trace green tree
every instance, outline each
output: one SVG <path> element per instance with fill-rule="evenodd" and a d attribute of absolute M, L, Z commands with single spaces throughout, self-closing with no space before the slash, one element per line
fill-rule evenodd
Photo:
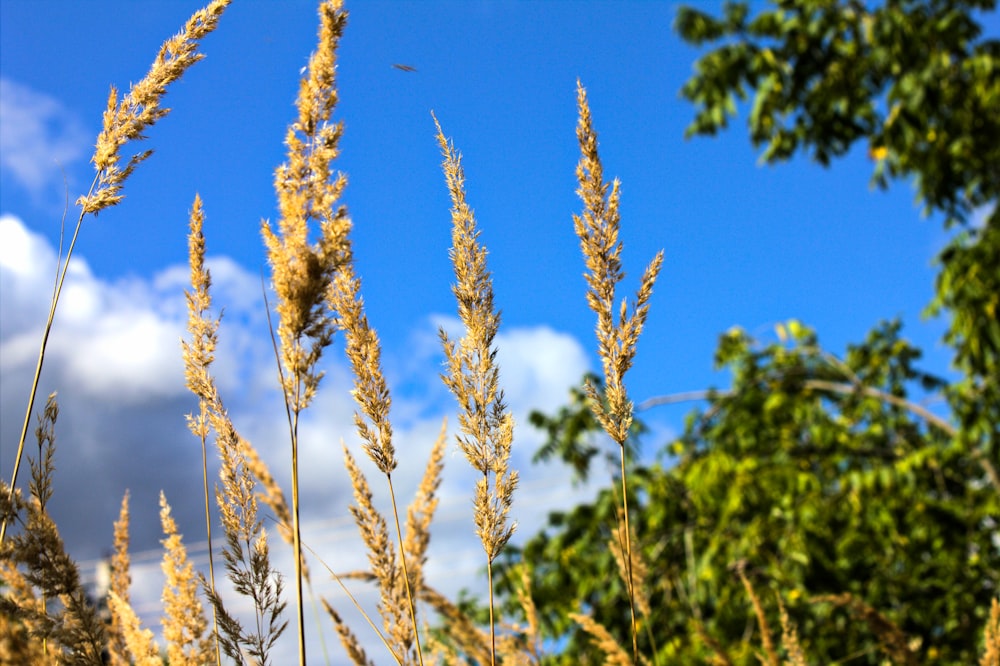
<path fill-rule="evenodd" d="M 689 7 L 680 8 L 675 25 L 680 36 L 691 44 L 723 43 L 696 61 L 694 74 L 681 91 L 697 108 L 687 134 L 716 134 L 737 111 L 736 102 L 752 96 L 748 121 L 752 144 L 765 147 L 762 158 L 770 163 L 786 159 L 802 149 L 824 165 L 866 139 L 876 164 L 875 180 L 885 186 L 888 176 L 916 176 L 919 195 L 929 209 L 943 210 L 950 219 L 964 219 L 974 208 L 995 203 L 1000 193 L 1000 79 L 1000 40 L 984 38 L 976 13 L 995 8 L 995 0 L 890 0 L 872 8 L 857 0 L 781 0 L 752 18 L 748 2 L 727 2 L 721 19 Z"/>
<path fill-rule="evenodd" d="M 738 101 L 752 96 L 748 120 L 751 142 L 764 148 L 763 159 L 771 163 L 787 159 L 801 149 L 824 165 L 866 139 L 875 165 L 874 182 L 886 187 L 889 177 L 913 177 L 926 210 L 943 212 L 946 222 L 967 221 L 975 211 L 984 215 L 983 224 L 964 228 L 941 254 L 936 298 L 929 311 L 951 315 L 946 341 L 955 351 L 954 365 L 965 376 L 949 392 L 949 401 L 961 427 L 960 437 L 974 442 L 984 457 L 1000 461 L 1000 268 L 1000 78 L 1000 39 L 986 38 L 976 17 L 996 9 L 996 0 L 891 0 L 872 8 L 856 0 L 780 0 L 752 18 L 747 2 L 727 2 L 721 19 L 689 7 L 680 8 L 675 27 L 682 38 L 692 44 L 723 43 L 700 58 L 682 93 L 697 109 L 687 134 L 713 134 L 726 127 Z"/>
<path fill-rule="evenodd" d="M 727 2 L 719 19 L 692 7 L 679 10 L 676 27 L 683 40 L 712 49 L 701 56 L 681 93 L 696 105 L 688 135 L 717 133 L 746 100 L 750 138 L 770 164 L 803 152 L 825 166 L 861 142 L 875 163 L 873 180 L 883 188 L 894 178 L 914 179 L 925 209 L 963 226 L 940 256 L 936 296 L 929 311 L 949 317 L 946 336 L 960 379 L 948 384 L 915 369 L 920 352 L 899 336 L 899 323 L 881 324 L 840 360 L 819 347 L 814 333 L 794 321 L 779 329 L 779 341 L 764 345 L 737 329 L 722 336 L 716 360 L 734 376 L 729 390 L 706 392 L 706 405 L 689 417 L 683 437 L 661 450 L 663 463 L 636 466 L 629 474 L 637 499 L 631 521 L 650 570 L 645 586 L 651 610 L 639 632 L 645 655 L 657 655 L 659 664 L 756 663 L 762 641 L 746 590 L 732 567 L 745 571 L 765 609 L 772 634 L 779 631 L 777 598 L 787 609 L 811 663 L 974 663 L 990 600 L 1000 592 L 1000 478 L 1000 208 L 1000 41 L 985 38 L 979 19 L 996 7 L 993 0 L 888 0 L 877 5 L 851 0 L 778 0 L 754 15 L 748 2 Z M 582 607 L 624 644 L 629 640 L 627 605 L 608 544 L 616 524 L 614 490 L 608 489 L 586 504 L 550 517 L 549 525 L 509 558 L 533 566 L 532 584 L 544 634 L 565 647 L 552 663 L 600 663 L 582 633 L 566 616 Z M 583 475 L 599 449 L 589 438 L 584 406 L 578 399 L 553 417 L 532 417 L 550 436 L 543 454 L 561 456 Z M 947 399 L 946 414 L 929 413 L 908 398 L 914 392 Z M 514 614 L 514 579 L 499 579 Z"/>
<path fill-rule="evenodd" d="M 941 391 L 944 383 L 913 367 L 921 353 L 899 336 L 899 323 L 882 324 L 841 360 L 820 349 L 813 333 L 795 321 L 779 328 L 780 340 L 762 346 L 737 328 L 722 336 L 715 361 L 734 375 L 731 390 L 708 393 L 707 406 L 690 417 L 684 435 L 669 447 L 670 465 L 641 465 L 628 472 L 638 498 L 632 517 L 638 543 L 650 567 L 644 586 L 652 608 L 639 631 L 644 654 L 657 656 L 659 664 L 701 663 L 714 656 L 736 664 L 754 664 L 761 644 L 747 594 L 731 567 L 742 562 L 768 612 L 772 629 L 778 629 L 777 594 L 798 628 L 809 662 L 877 664 L 887 657 L 895 663 L 973 663 L 991 598 L 1000 588 L 1000 550 L 993 540 L 1000 508 L 996 488 L 985 482 L 984 461 L 955 437 L 952 425 L 908 400 L 910 390 Z M 627 598 L 607 544 L 616 525 L 614 490 L 608 489 L 590 503 L 550 516 L 549 525 L 509 557 L 509 563 L 530 562 L 534 597 L 546 636 L 569 641 L 553 663 L 596 663 L 587 638 L 566 617 L 583 607 L 624 643 L 630 639 Z M 567 440 L 550 431 L 550 444 L 564 459 L 577 460 L 582 440 Z M 507 576 L 500 588 L 509 595 L 518 582 Z"/>

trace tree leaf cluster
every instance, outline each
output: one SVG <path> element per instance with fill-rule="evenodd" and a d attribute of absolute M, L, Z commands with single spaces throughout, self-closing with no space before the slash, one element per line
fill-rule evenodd
<path fill-rule="evenodd" d="M 742 562 L 777 628 L 779 596 L 799 632 L 805 652 L 818 663 L 881 663 L 891 646 L 885 630 L 875 631 L 858 608 L 872 608 L 905 637 L 915 663 L 972 663 L 991 597 L 1000 589 L 1000 545 L 995 540 L 999 493 L 986 479 L 972 449 L 900 405 L 912 392 L 941 391 L 944 383 L 914 366 L 921 353 L 900 336 L 899 322 L 879 324 L 862 343 L 850 347 L 842 362 L 820 348 L 814 332 L 794 321 L 796 335 L 764 345 L 737 328 L 721 336 L 716 361 L 733 375 L 732 390 L 713 394 L 705 408 L 692 413 L 682 437 L 668 447 L 680 458 L 674 466 L 640 465 L 629 473 L 638 500 L 631 516 L 639 547 L 652 568 L 646 586 L 654 613 L 642 621 L 651 625 L 656 642 L 642 647 L 661 664 L 701 663 L 721 653 L 733 664 L 754 664 L 760 644 L 750 602 L 732 567 Z M 583 607 L 625 644 L 630 640 L 627 595 L 606 545 L 617 524 L 615 491 L 607 489 L 591 502 L 551 516 L 547 527 L 509 557 L 507 564 L 531 563 L 534 598 L 546 637 L 567 641 L 552 663 L 586 663 L 590 649 L 586 638 L 566 617 Z M 501 577 L 500 589 L 511 595 L 517 580 Z M 862 388 L 901 399 L 894 404 Z"/>
<path fill-rule="evenodd" d="M 762 160 L 771 163 L 787 159 L 802 150 L 824 165 L 848 152 L 856 142 L 866 140 L 875 165 L 874 182 L 885 187 L 890 177 L 915 176 L 920 199 L 931 209 L 943 210 L 950 219 L 964 219 L 973 209 L 996 201 L 1000 188 L 1000 40 L 984 38 L 977 14 L 995 8 L 995 0 L 893 0 L 873 5 L 855 0 L 777 0 L 767 9 L 751 16 L 750 2 L 727 2 L 719 19 L 697 8 L 681 7 L 675 26 L 682 39 L 694 45 L 721 44 L 699 58 L 681 94 L 697 107 L 687 135 L 718 133 L 737 112 L 737 102 L 749 101 L 748 124 L 753 145 L 763 147 Z"/>

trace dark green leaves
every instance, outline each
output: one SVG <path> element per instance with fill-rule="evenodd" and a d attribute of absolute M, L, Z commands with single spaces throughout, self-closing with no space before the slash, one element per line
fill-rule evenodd
<path fill-rule="evenodd" d="M 964 2 L 904 1 L 869 8 L 858 1 L 785 0 L 749 19 L 749 3 L 728 3 L 719 19 L 687 6 L 679 9 L 676 28 L 681 37 L 696 46 L 718 41 L 718 46 L 701 57 L 681 93 L 697 107 L 687 134 L 713 134 L 726 127 L 738 101 L 752 98 L 748 120 L 751 139 L 769 163 L 789 158 L 801 149 L 823 165 L 846 153 L 857 142 L 865 139 L 875 164 L 874 181 L 885 187 L 890 177 L 915 177 L 922 202 L 954 219 L 964 219 L 972 209 L 998 199 L 1000 188 L 1000 41 L 980 38 L 982 31 L 973 11 L 995 7 L 992 1 Z"/>
<path fill-rule="evenodd" d="M 755 664 L 761 638 L 746 633 L 754 611 L 731 565 L 743 560 L 774 628 L 778 625 L 775 595 L 779 595 L 798 628 L 809 662 L 878 664 L 898 653 L 889 636 L 906 636 L 907 659 L 915 663 L 975 663 L 977 637 L 1000 580 L 1000 554 L 993 539 L 1000 502 L 973 444 L 955 436 L 955 427 L 926 419 L 910 392 L 941 392 L 942 381 L 917 369 L 920 353 L 901 336 L 898 322 L 882 323 L 840 359 L 820 347 L 815 333 L 795 320 L 776 327 L 777 340 L 765 345 L 736 328 L 722 336 L 715 360 L 733 374 L 731 388 L 713 394 L 704 408 L 693 415 L 674 452 L 681 455 L 675 467 L 641 466 L 628 473 L 637 502 L 632 514 L 638 545 L 653 569 L 644 584 L 651 597 L 653 637 L 640 630 L 640 651 L 663 664 L 704 663 L 721 652 L 734 664 Z M 558 663 L 586 663 L 589 646 L 565 615 L 583 606 L 625 645 L 630 632 L 626 598 L 606 544 L 616 523 L 614 490 L 605 490 L 589 503 L 550 517 L 548 526 L 510 559 L 532 566 L 534 597 L 546 636 L 567 641 Z M 551 431 L 580 437 L 575 447 L 597 428 L 576 422 L 572 406 L 545 420 Z M 517 580 L 503 574 L 498 585 L 501 592 L 513 590 Z M 877 626 L 861 613 L 875 610 L 886 623 Z"/>

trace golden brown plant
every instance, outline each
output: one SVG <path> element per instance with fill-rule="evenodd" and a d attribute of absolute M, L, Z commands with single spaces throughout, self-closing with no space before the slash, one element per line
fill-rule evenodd
<path fill-rule="evenodd" d="M 202 603 L 198 596 L 198 582 L 175 521 L 172 516 L 165 495 L 160 493 L 160 517 L 165 539 L 161 542 L 164 548 L 162 567 L 165 578 L 162 598 L 163 602 L 163 615 L 161 619 L 164 639 L 167 645 L 168 662 L 173 666 L 197 666 L 218 661 L 215 651 L 214 642 L 206 632 L 208 626 Z"/>
<path fill-rule="evenodd" d="M 346 184 L 346 176 L 332 173 L 332 162 L 339 155 L 338 145 L 343 125 L 330 122 L 338 99 L 336 84 L 336 51 L 348 16 L 340 0 L 328 0 L 320 5 L 319 43 L 309 62 L 306 76 L 301 80 L 297 101 L 298 119 L 287 129 L 286 140 L 288 161 L 276 170 L 275 181 L 280 216 L 276 231 L 267 220 L 261 225 L 272 273 L 272 282 L 277 298 L 278 334 L 281 362 L 285 370 L 280 373 L 288 415 L 292 464 L 292 523 L 300 665 L 306 662 L 303 609 L 301 536 L 299 523 L 298 428 L 299 415 L 312 400 L 323 374 L 316 368 L 324 348 L 332 341 L 333 321 L 326 311 L 325 302 L 334 273 L 350 259 L 346 237 L 350 224 L 345 208 L 337 203 Z M 319 239 L 312 245 L 309 241 L 309 220 L 319 221 Z"/>
<path fill-rule="evenodd" d="M 492 657 L 491 636 L 476 626 L 473 621 L 452 602 L 443 595 L 426 585 L 420 592 L 420 598 L 428 604 L 440 616 L 442 628 L 446 631 L 449 645 L 439 645 L 439 651 L 445 652 L 449 657 L 459 658 L 458 652 L 467 657 L 477 664 L 486 664 Z M 464 660 L 456 663 L 466 663 Z"/>
<path fill-rule="evenodd" d="M 633 666 L 634 662 L 603 625 L 597 622 L 590 616 L 580 613 L 570 613 L 569 617 L 580 625 L 582 629 L 592 637 L 594 646 L 605 655 L 604 665 L 609 666 Z"/>
<path fill-rule="evenodd" d="M 375 508 L 367 481 L 350 452 L 345 448 L 345 465 L 351 478 L 356 502 L 350 509 L 369 553 L 370 570 L 350 572 L 333 576 L 343 585 L 344 579 L 354 579 L 377 583 L 380 591 L 379 611 L 383 621 L 382 629 L 372 626 L 397 663 L 413 663 L 422 659 L 422 649 L 412 630 L 413 615 L 405 616 L 402 603 L 409 605 L 409 597 L 403 580 L 408 578 L 410 590 L 422 590 L 425 586 L 422 568 L 426 562 L 426 550 L 430 540 L 430 526 L 438 501 L 436 493 L 440 484 L 446 440 L 446 421 L 443 421 L 439 435 L 432 448 L 421 483 L 413 500 L 407 509 L 407 526 L 402 551 L 410 565 L 408 569 L 395 566 L 395 552 L 389 534 L 386 520 Z M 344 626 L 338 613 L 324 600 L 324 605 L 333 621 L 347 653 L 358 664 L 367 663 L 359 656 L 365 654 L 352 632 Z"/>
<path fill-rule="evenodd" d="M 274 514 L 279 534 L 286 543 L 293 546 L 294 538 L 292 526 L 291 510 L 282 490 L 271 473 L 269 468 L 261 458 L 259 452 L 248 442 L 241 439 L 240 443 L 245 463 L 252 474 L 263 489 L 257 491 L 257 499 L 268 507 Z M 310 572 L 303 553 L 301 561 L 301 569 L 304 580 L 308 583 L 310 579 Z"/>
<path fill-rule="evenodd" d="M 129 590 L 131 585 L 130 560 L 128 552 L 129 542 L 129 494 L 127 490 L 123 496 L 118 520 L 114 524 L 114 552 L 111 559 L 111 570 L 110 591 L 116 594 L 126 605 L 130 604 Z M 108 632 L 108 652 L 110 666 L 129 666 L 130 662 L 127 650 L 122 619 L 118 614 L 112 612 Z"/>
<path fill-rule="evenodd" d="M 438 142 L 444 156 L 443 168 L 452 204 L 452 261 L 456 278 L 453 288 L 465 334 L 458 342 L 452 341 L 442 328 L 439 332 L 447 360 L 448 372 L 441 377 L 460 405 L 458 443 L 469 462 L 483 477 L 477 480 L 473 501 L 476 532 L 486 553 L 489 594 L 491 645 L 491 663 L 496 663 L 496 645 L 493 594 L 493 562 L 507 544 L 516 528 L 516 523 L 508 523 L 508 516 L 519 475 L 508 468 L 513 437 L 513 417 L 507 408 L 499 382 L 499 374 L 493 342 L 499 327 L 500 315 L 494 306 L 492 279 L 486 264 L 487 251 L 478 241 L 479 234 L 472 209 L 467 205 L 461 156 L 446 138 L 435 117 Z"/>
<path fill-rule="evenodd" d="M 138 165 L 152 154 L 151 150 L 133 155 L 125 166 L 121 165 L 121 149 L 130 142 L 146 138 L 142 133 L 170 112 L 160 105 L 168 86 L 182 76 L 187 69 L 204 57 L 197 49 L 201 40 L 216 28 L 219 19 L 231 0 L 213 0 L 209 5 L 193 14 L 181 31 L 162 45 L 149 71 L 119 102 L 116 89 L 112 86 L 103 118 L 103 128 L 98 137 L 95 153 L 92 159 L 97 173 L 95 184 L 90 193 L 77 201 L 85 213 L 96 213 L 121 201 L 121 190 L 125 181 Z"/>
<path fill-rule="evenodd" d="M 734 568 L 750 599 L 760 629 L 762 645 L 766 656 L 766 663 L 772 666 L 779 666 L 778 656 L 774 644 L 770 627 L 760 599 L 745 572 L 747 562 L 741 561 L 735 564 Z"/>
<path fill-rule="evenodd" d="M 437 491 L 440 485 L 447 439 L 447 418 L 442 420 L 439 434 L 433 446 L 420 484 L 413 500 L 407 508 L 406 535 L 403 544 L 403 550 L 410 565 L 408 574 L 411 590 L 421 590 L 424 586 L 423 570 L 427 560 L 426 552 L 430 542 L 430 526 L 438 504 Z"/>
<path fill-rule="evenodd" d="M 337 273 L 330 294 L 329 304 L 331 312 L 335 313 L 338 328 L 344 332 L 346 341 L 346 353 L 354 374 L 354 387 L 351 393 L 360 410 L 354 413 L 354 423 L 363 442 L 363 449 L 383 474 L 390 476 L 398 464 L 392 440 L 392 427 L 389 417 L 391 398 L 381 368 L 381 348 L 377 334 L 370 326 L 364 310 L 364 303 L 360 293 L 360 278 L 356 277 L 352 264 L 346 263 Z"/>
<path fill-rule="evenodd" d="M 0 558 L 0 584 L 5 589 L 0 599 L 0 664 L 30 664 L 42 666 L 54 666 L 58 663 L 55 655 L 48 650 L 46 641 L 38 639 L 39 623 L 29 618 L 45 614 L 44 601 L 36 596 L 34 589 L 12 562 Z M 20 612 L 16 609 L 26 609 L 28 612 Z"/>
<path fill-rule="evenodd" d="M 540 662 L 541 656 L 541 633 L 537 609 L 532 598 L 531 577 L 528 565 L 521 564 L 520 569 L 521 587 L 517 589 L 517 598 L 528 624 L 526 630 L 527 641 L 535 662 Z"/>
<path fill-rule="evenodd" d="M 160 666 L 162 661 L 151 630 L 142 628 L 139 619 L 130 604 L 112 591 L 109 595 L 108 603 L 113 617 L 118 617 L 117 621 L 121 627 L 124 640 L 135 666 Z"/>
<path fill-rule="evenodd" d="M 341 617 L 326 599 L 321 599 L 324 608 L 332 620 L 345 651 L 350 659 L 356 664 L 363 666 L 374 666 L 374 662 L 369 659 L 356 636 L 347 624 L 343 621 Z M 394 654 L 397 663 L 399 663 L 398 657 Z"/>
<path fill-rule="evenodd" d="M 693 631 L 698 637 L 712 652 L 708 659 L 708 663 L 714 666 L 733 666 L 733 662 L 717 639 L 708 634 L 703 622 L 698 618 L 692 618 L 690 623 L 693 627 Z"/>
<path fill-rule="evenodd" d="M 185 291 L 188 313 L 188 331 L 192 342 L 182 341 L 182 354 L 185 366 L 186 387 L 199 398 L 199 415 L 187 414 L 186 418 L 189 429 L 200 440 L 202 457 L 203 500 L 209 561 L 209 584 L 212 590 L 216 590 L 207 455 L 207 442 L 211 429 L 209 414 L 217 405 L 217 390 L 209 371 L 217 344 L 218 319 L 212 319 L 209 313 L 212 302 L 210 293 L 211 275 L 205 264 L 205 240 L 203 232 L 204 214 L 201 198 L 196 194 L 190 215 L 188 243 L 191 290 Z M 213 606 L 213 634 L 217 635 L 218 627 Z M 221 665 L 221 657 L 216 643 L 216 663 Z"/>
<path fill-rule="evenodd" d="M 14 589 L 22 589 L 22 594 L 0 597 L 0 612 L 25 624 L 37 641 L 43 642 L 43 651 L 67 663 L 99 663 L 106 640 L 104 628 L 82 585 L 77 565 L 68 555 L 56 526 L 46 508 L 52 493 L 52 479 L 54 468 L 55 425 L 58 417 L 58 404 L 53 393 L 48 400 L 36 430 L 39 458 L 30 462 L 31 471 L 30 496 L 27 500 L 4 484 L 0 488 L 3 496 L 0 512 L 5 518 L 18 524 L 21 530 L 0 545 L 0 561 L 11 565 L 0 570 L 5 577 L 2 582 Z"/>
<path fill-rule="evenodd" d="M 626 555 L 624 546 L 628 541 L 625 535 L 624 522 L 619 514 L 616 534 L 608 540 L 608 547 L 615 559 L 619 573 L 626 585 L 629 584 L 629 571 L 635 584 L 635 606 L 641 615 L 649 617 L 651 613 L 648 580 L 648 564 L 640 548 L 633 548 L 631 554 L 631 562 L 628 566 L 625 559 Z"/>
<path fill-rule="evenodd" d="M 283 589 L 281 575 L 271 567 L 267 534 L 259 518 L 254 479 L 243 459 L 241 441 L 227 415 L 213 412 L 212 418 L 221 460 L 220 476 L 223 488 L 216 490 L 216 498 L 226 539 L 222 552 L 229 578 L 237 592 L 252 599 L 255 613 L 254 631 L 245 631 L 241 623 L 228 612 L 220 596 L 202 579 L 202 585 L 215 610 L 218 626 L 217 636 L 221 650 L 239 664 L 245 663 L 244 651 L 259 664 L 268 664 L 269 651 L 288 625 L 281 617 L 286 605 L 281 599 Z"/>
<path fill-rule="evenodd" d="M 634 575 L 631 569 L 631 551 L 625 454 L 625 444 L 632 426 L 634 406 L 628 396 L 624 383 L 624 375 L 633 363 L 638 339 L 648 315 L 649 299 L 663 260 L 663 251 L 659 252 L 645 270 L 630 313 L 625 298 L 616 309 L 615 300 L 617 285 L 624 277 L 621 260 L 622 244 L 619 239 L 620 217 L 619 211 L 620 183 L 616 178 L 610 186 L 604 180 L 603 169 L 598 152 L 598 142 L 584 88 L 577 82 L 578 117 L 577 136 L 582 155 L 576 170 L 579 187 L 577 192 L 584 204 L 583 214 L 574 216 L 575 231 L 580 240 L 587 271 L 585 275 L 588 285 L 587 300 L 590 307 L 597 315 L 598 352 L 602 363 L 606 391 L 602 397 L 592 382 L 585 385 L 592 412 L 605 431 L 620 447 L 623 512 L 625 527 L 625 560 L 628 565 L 627 585 L 632 621 L 633 659 L 638 657 Z"/>
<path fill-rule="evenodd" d="M 148 150 L 135 155 L 122 168 L 120 149 L 130 142 L 145 138 L 143 132 L 168 113 L 169 109 L 160 106 L 168 86 L 182 76 L 188 68 L 204 56 L 196 51 L 200 40 L 216 29 L 219 17 L 232 0 L 214 0 L 207 7 L 196 12 L 187 22 L 183 30 L 165 43 L 157 54 L 149 73 L 126 94 L 119 105 L 116 90 L 112 86 L 92 162 L 97 172 L 88 194 L 79 198 L 77 202 L 81 209 L 65 259 L 59 270 L 42 339 L 8 493 L 10 501 L 17 484 L 18 473 L 49 337 L 62 288 L 85 215 L 89 213 L 97 214 L 100 210 L 117 203 L 123 198 L 121 191 L 125 181 L 139 163 L 149 157 L 152 151 Z M 4 539 L 8 523 L 5 516 L 0 524 L 0 544 Z"/>
<path fill-rule="evenodd" d="M 980 659 L 980 666 L 1000 666 L 1000 600 L 994 598 L 991 602 L 991 607 L 989 617 L 986 625 L 984 629 L 984 646 L 983 653 Z"/>
<path fill-rule="evenodd" d="M 789 617 L 786 609 L 781 599 L 780 595 L 776 595 L 778 605 L 780 614 L 779 616 L 782 629 L 781 644 L 787 655 L 786 663 L 790 666 L 807 666 L 807 662 L 800 643 L 796 627 Z"/>
<path fill-rule="evenodd" d="M 608 548 L 613 555 L 620 575 L 627 588 L 630 584 L 630 575 L 634 594 L 634 600 L 635 608 L 642 617 L 651 618 L 651 608 L 650 593 L 652 588 L 649 576 L 649 565 L 640 548 L 632 547 L 630 554 L 630 562 L 626 564 L 626 556 L 627 544 L 635 544 L 635 534 L 626 536 L 626 525 L 620 509 L 617 513 L 616 529 L 614 536 L 608 540 Z M 644 624 L 645 631 L 652 654 L 657 654 L 657 644 L 654 628 L 640 620 L 640 624 Z"/>
<path fill-rule="evenodd" d="M 351 247 L 349 237 L 345 236 L 344 245 L 346 260 L 338 269 L 329 292 L 328 301 L 329 308 L 336 318 L 336 326 L 344 332 L 346 352 L 354 377 L 354 387 L 351 393 L 358 407 L 354 415 L 354 423 L 363 442 L 364 451 L 386 477 L 397 539 L 400 546 L 401 577 L 409 616 L 409 624 L 418 662 L 424 663 L 417 626 L 413 588 L 419 572 L 408 572 L 408 559 L 413 555 L 422 559 L 429 535 L 422 536 L 413 530 L 407 543 L 403 539 L 391 474 L 398 464 L 392 440 L 392 427 L 389 419 L 391 396 L 382 371 L 380 342 L 365 313 L 360 278 L 356 276 L 350 259 Z M 396 635 L 392 652 L 406 656 L 409 652 L 409 642 Z M 358 483 L 365 480 L 349 455 L 349 468 L 358 498 Z M 392 584 L 394 578 L 376 573 L 383 592 L 383 619 L 387 608 L 385 604 L 386 586 Z M 436 487 L 442 453 L 435 447 L 430 465 L 437 465 L 432 479 Z M 435 502 L 432 488 L 429 492 L 422 486 L 416 499 Z M 418 515 L 410 513 L 408 526 L 420 527 Z M 354 514 L 364 537 L 365 531 L 358 513 Z M 344 214 L 344 231 L 349 231 L 351 223 Z M 358 510 L 366 513 L 370 510 L 359 500 Z M 392 548 L 389 538 L 378 546 Z M 421 504 L 416 511 L 430 518 Z M 365 538 L 370 549 L 374 546 Z M 406 627 L 396 626 L 395 631 Z M 423 483 L 429 483 L 427 475 Z M 368 525 L 374 519 L 369 516 Z"/>
<path fill-rule="evenodd" d="M 239 663 L 245 663 L 244 651 L 261 663 L 266 663 L 270 648 L 284 630 L 286 623 L 280 620 L 285 605 L 281 600 L 282 585 L 280 575 L 271 566 L 266 534 L 258 515 L 256 483 L 246 456 L 253 447 L 240 436 L 230 418 L 209 369 L 214 357 L 218 321 L 210 318 L 211 299 L 210 292 L 211 277 L 204 264 L 205 245 L 202 232 L 203 212 L 200 198 L 196 197 L 192 210 L 189 240 L 189 261 L 191 269 L 192 291 L 187 292 L 191 341 L 182 343 L 187 387 L 199 398 L 199 414 L 188 416 L 189 429 L 204 442 L 210 431 L 214 433 L 221 462 L 220 475 L 222 486 L 214 491 L 226 539 L 223 555 L 229 577 L 238 593 L 251 598 L 254 606 L 256 631 L 246 632 L 239 621 L 229 614 L 212 581 L 202 579 L 202 585 L 212 605 L 215 618 L 216 653 L 224 652 Z M 203 473 L 207 489 L 207 463 L 203 457 Z M 210 516 L 206 506 L 206 520 L 210 531 Z"/>
<path fill-rule="evenodd" d="M 898 625 L 863 600 L 850 593 L 844 593 L 837 595 L 822 595 L 813 597 L 809 600 L 814 603 L 828 602 L 836 606 L 846 607 L 855 618 L 863 620 L 873 634 L 877 638 L 880 649 L 891 659 L 892 663 L 904 666 L 914 666 L 918 663 L 916 654 L 910 646 L 910 641 Z"/>
<path fill-rule="evenodd" d="M 401 571 L 396 562 L 396 550 L 389 535 L 387 522 L 375 508 L 368 483 L 346 445 L 344 449 L 345 462 L 352 484 L 355 502 L 350 509 L 367 549 L 371 573 L 378 583 L 380 594 L 378 609 L 383 621 L 381 637 L 398 664 L 413 663 L 418 657 L 410 652 L 415 644 L 415 634 Z"/>

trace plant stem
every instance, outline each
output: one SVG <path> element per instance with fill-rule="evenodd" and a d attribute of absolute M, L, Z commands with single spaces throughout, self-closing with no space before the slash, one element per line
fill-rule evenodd
<path fill-rule="evenodd" d="M 298 411 L 294 415 L 291 448 L 292 446 L 292 501 L 293 523 L 293 551 L 295 560 L 296 582 L 296 594 L 298 625 L 299 647 L 298 653 L 300 666 L 306 666 L 305 636 L 303 610 L 302 563 L 299 512 L 298 446 L 297 432 L 298 428 Z"/>
<path fill-rule="evenodd" d="M 49 336 L 53 325 L 55 314 L 72 255 L 81 229 L 85 213 L 81 210 L 67 253 L 65 260 L 60 269 L 51 301 L 50 308 L 43 335 L 35 371 L 16 455 L 9 490 L 8 501 L 12 503 L 27 434 L 30 424 L 31 415 L 36 397 Z M 5 537 L 8 521 L 6 515 L 0 525 L 0 545 L 2 545 Z M 89 189 L 87 197 L 91 196 L 98 182 L 99 174 L 94 179 Z"/>
<path fill-rule="evenodd" d="M 203 482 L 206 528 L 207 535 L 210 579 L 212 593 L 216 594 L 216 588 L 214 572 L 214 562 L 212 540 L 210 505 L 209 486 L 208 482 L 206 441 L 203 435 L 201 441 L 203 469 Z M 221 652 L 219 642 L 219 635 L 217 611 L 213 603 L 213 623 L 216 646 L 216 666 L 221 666 Z M 206 406 L 203 400 L 201 405 L 202 413 L 202 423 L 205 419 Z"/>
<path fill-rule="evenodd" d="M 494 603 L 493 580 L 493 574 L 492 561 L 490 560 L 487 567 L 488 578 L 489 600 L 490 629 L 491 649 L 491 666 L 495 666 L 496 662 L 495 622 L 494 615 Z"/>
<path fill-rule="evenodd" d="M 423 659 L 415 613 L 415 607 L 407 571 L 405 550 L 403 544 L 397 507 L 394 491 L 391 479 L 391 474 L 386 473 L 397 534 L 397 538 L 400 545 L 400 556 L 404 582 L 407 595 L 410 615 L 414 634 L 414 638 L 417 649 L 418 659 L 420 666 L 423 666 Z"/>
<path fill-rule="evenodd" d="M 637 630 L 637 623 L 635 611 L 634 588 L 631 547 L 631 535 L 629 519 L 627 488 L 625 451 L 624 442 L 620 447 L 620 452 L 624 521 L 625 528 L 624 551 L 625 567 L 627 574 L 627 583 L 631 620 L 631 632 L 634 663 L 638 663 Z"/>

